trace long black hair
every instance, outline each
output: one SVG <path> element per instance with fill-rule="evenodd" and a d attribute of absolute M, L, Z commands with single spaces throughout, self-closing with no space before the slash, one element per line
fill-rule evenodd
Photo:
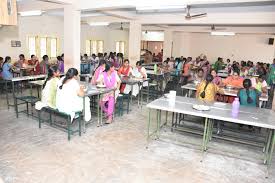
<path fill-rule="evenodd" d="M 44 89 L 44 87 L 45 87 L 47 82 L 51 79 L 52 79 L 53 75 L 54 77 L 54 72 L 55 74 L 58 70 L 58 67 L 56 66 L 51 66 L 53 67 L 49 67 L 48 72 L 47 78 L 45 82 L 44 83 L 42 88 Z"/>
<path fill-rule="evenodd" d="M 114 66 L 113 63 L 109 62 L 107 62 L 105 66 L 105 68 L 104 72 L 108 72 L 110 69 L 110 68 Z"/>
<path fill-rule="evenodd" d="M 99 62 L 99 64 L 95 70 L 96 70 L 101 66 L 107 63 L 106 62 L 104 59 L 101 59 Z"/>
<path fill-rule="evenodd" d="M 65 76 L 65 77 L 62 82 L 62 85 L 58 88 L 61 89 L 62 89 L 64 84 L 65 84 L 67 80 L 74 78 L 73 77 L 78 75 L 78 73 L 77 69 L 73 68 L 72 68 L 68 69 L 68 70 Z"/>
<path fill-rule="evenodd" d="M 9 61 L 10 59 L 11 61 L 11 57 L 10 56 L 6 56 L 5 59 L 4 63 L 3 64 L 3 65 Z"/>
<path fill-rule="evenodd" d="M 252 83 L 250 79 L 246 79 L 243 81 L 243 85 L 246 91 L 247 97 L 247 103 L 249 103 L 249 104 L 253 102 L 253 99 L 250 97 L 249 90 L 252 85 Z"/>
<path fill-rule="evenodd" d="M 213 81 L 214 77 L 210 74 L 209 73 L 206 77 L 206 83 L 203 91 L 200 95 L 201 98 L 205 98 L 205 91 L 208 85 Z"/>

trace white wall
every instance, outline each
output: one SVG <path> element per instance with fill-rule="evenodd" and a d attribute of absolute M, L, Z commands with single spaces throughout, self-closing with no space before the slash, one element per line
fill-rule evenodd
<path fill-rule="evenodd" d="M 173 56 L 192 56 L 193 58 L 203 53 L 207 55 L 209 61 L 214 62 L 218 57 L 229 58 L 232 60 L 240 61 L 241 60 L 250 60 L 256 62 L 260 61 L 263 62 L 267 62 L 271 63 L 274 57 L 275 49 L 275 45 L 268 45 L 268 38 L 274 37 L 272 35 L 248 34 L 244 34 L 233 36 L 212 36 L 206 33 L 187 33 L 175 32 L 173 39 L 174 47 Z"/>
<path fill-rule="evenodd" d="M 18 22 L 18 26 L 3 26 L 0 30 L 0 54 L 1 56 L 5 56 L 10 55 L 13 59 L 17 59 L 18 55 L 22 53 L 23 53 L 28 56 L 27 41 L 27 37 L 33 35 L 47 36 L 56 37 L 60 39 L 60 50 L 63 51 L 63 18 L 59 17 L 58 17 L 36 16 L 38 17 L 19 17 Z M 11 47 L 11 40 L 17 40 L 21 41 L 21 47 L 15 48 L 16 47 Z"/>
<path fill-rule="evenodd" d="M 53 16 L 36 16 L 32 17 L 19 17 L 18 26 L 4 26 L 0 28 L 0 56 L 4 57 L 8 55 L 14 59 L 18 59 L 19 54 L 23 53 L 27 56 L 28 55 L 27 42 L 27 37 L 31 35 L 47 36 L 56 37 L 60 39 L 60 53 L 63 53 L 63 47 L 64 37 L 63 39 L 64 32 L 63 17 Z M 85 43 L 86 39 L 100 40 L 104 40 L 104 52 L 115 51 L 115 41 L 126 41 L 125 50 L 125 54 L 127 58 L 128 52 L 128 48 L 129 30 L 113 30 L 107 27 L 91 27 L 85 24 L 86 25 L 81 25 L 81 53 L 84 54 L 85 52 Z M 18 48 L 12 47 L 10 41 L 13 40 L 17 40 L 21 41 L 21 47 Z"/>
<path fill-rule="evenodd" d="M 104 52 L 114 52 L 116 48 L 116 41 L 125 41 L 125 55 L 127 58 L 128 54 L 128 49 L 129 31 L 127 30 L 116 30 L 109 28 L 105 26 L 93 27 L 90 26 L 85 24 L 81 26 L 81 53 L 84 54 L 86 49 L 85 48 L 85 41 L 88 40 L 103 40 L 104 42 Z"/>

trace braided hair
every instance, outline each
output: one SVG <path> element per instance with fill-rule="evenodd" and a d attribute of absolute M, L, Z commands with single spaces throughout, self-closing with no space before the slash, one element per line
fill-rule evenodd
<path fill-rule="evenodd" d="M 70 79 L 74 78 L 73 77 L 78 75 L 78 73 L 77 69 L 73 68 L 72 68 L 68 69 L 68 70 L 65 76 L 65 77 L 62 82 L 62 85 L 58 87 L 60 88 L 58 89 L 62 89 L 64 84 Z"/>
<path fill-rule="evenodd" d="M 47 82 L 52 79 L 53 75 L 54 77 L 54 72 L 55 74 L 58 70 L 58 67 L 56 66 L 51 66 L 53 67 L 49 67 L 48 72 L 47 78 L 45 82 L 44 83 L 42 88 L 44 89 L 44 87 L 45 87 Z"/>

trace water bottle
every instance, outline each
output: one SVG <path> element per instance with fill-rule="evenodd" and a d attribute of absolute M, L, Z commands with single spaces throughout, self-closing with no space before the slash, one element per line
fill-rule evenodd
<path fill-rule="evenodd" d="M 154 64 L 154 72 L 156 75 L 157 71 L 157 64 Z"/>
<path fill-rule="evenodd" d="M 239 99 L 240 98 L 236 97 L 232 104 L 232 117 L 237 117 L 239 112 L 240 104 Z"/>

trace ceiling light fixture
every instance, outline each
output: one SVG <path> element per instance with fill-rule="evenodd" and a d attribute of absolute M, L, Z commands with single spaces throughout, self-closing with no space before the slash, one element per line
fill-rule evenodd
<path fill-rule="evenodd" d="M 107 22 L 92 22 L 88 23 L 90 26 L 107 26 L 111 23 Z"/>
<path fill-rule="evenodd" d="M 36 10 L 32 11 L 29 11 L 19 12 L 20 16 L 38 16 L 42 15 L 43 12 L 40 10 Z"/>
<path fill-rule="evenodd" d="M 136 9 L 138 11 L 142 11 L 157 10 L 172 10 L 185 9 L 186 7 L 186 5 L 169 5 L 165 6 L 161 5 L 163 6 L 137 6 Z"/>
<path fill-rule="evenodd" d="M 235 32 L 224 32 L 216 31 L 212 31 L 210 34 L 214 36 L 234 36 L 235 34 Z"/>

